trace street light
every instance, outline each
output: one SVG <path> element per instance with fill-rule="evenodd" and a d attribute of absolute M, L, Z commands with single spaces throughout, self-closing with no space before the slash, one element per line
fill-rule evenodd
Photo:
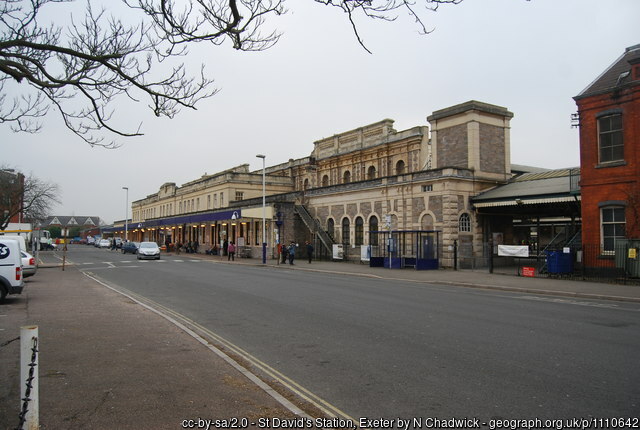
<path fill-rule="evenodd" d="M 122 189 L 126 190 L 126 194 L 125 211 L 125 242 L 129 241 L 128 240 L 128 191 L 129 191 L 128 187 L 122 187 Z"/>
<path fill-rule="evenodd" d="M 265 163 L 266 155 L 259 154 L 255 157 L 261 158 L 263 163 L 262 174 L 262 201 L 263 205 L 262 234 L 262 259 L 263 264 L 266 264 L 266 249 L 267 245 L 266 240 L 266 199 L 265 176 Z"/>

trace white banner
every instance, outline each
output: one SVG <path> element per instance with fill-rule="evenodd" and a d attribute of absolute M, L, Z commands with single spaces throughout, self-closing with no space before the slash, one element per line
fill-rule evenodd
<path fill-rule="evenodd" d="M 361 261 L 364 262 L 369 262 L 371 257 L 371 246 L 366 246 L 362 245 L 361 248 Z"/>
<path fill-rule="evenodd" d="M 333 244 L 333 259 L 337 259 L 340 260 L 344 259 L 343 245 L 341 244 Z"/>
<path fill-rule="evenodd" d="M 498 245 L 498 255 L 501 256 L 524 257 L 529 257 L 529 247 L 527 246 L 502 245 Z"/>

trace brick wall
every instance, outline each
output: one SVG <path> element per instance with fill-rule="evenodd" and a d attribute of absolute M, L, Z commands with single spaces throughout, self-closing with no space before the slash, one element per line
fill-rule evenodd
<path fill-rule="evenodd" d="M 580 114 L 581 196 L 582 218 L 582 241 L 586 244 L 599 244 L 601 240 L 600 233 L 600 206 L 601 202 L 616 201 L 626 202 L 626 207 L 627 237 L 640 237 L 640 222 L 637 209 L 640 205 L 640 86 L 636 86 L 619 93 L 614 98 L 612 94 L 598 95 L 577 100 L 578 109 Z M 598 115 L 614 109 L 622 113 L 623 125 L 624 161 L 612 163 L 599 163 Z"/>
<path fill-rule="evenodd" d="M 480 152 L 480 167 L 482 171 L 493 173 L 504 173 L 505 169 L 505 128 L 481 123 L 479 126 Z"/>
<path fill-rule="evenodd" d="M 464 168 L 468 167 L 468 133 L 466 124 L 463 124 L 438 130 L 437 141 L 437 158 L 438 167 L 457 167 Z"/>

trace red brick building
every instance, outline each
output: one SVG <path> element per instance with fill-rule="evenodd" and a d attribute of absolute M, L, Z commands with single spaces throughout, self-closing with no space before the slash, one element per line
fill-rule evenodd
<path fill-rule="evenodd" d="M 25 178 L 23 174 L 12 169 L 0 169 L 0 230 L 8 223 L 17 223 L 24 222 L 24 188 Z"/>
<path fill-rule="evenodd" d="M 599 247 L 597 258 L 613 255 L 616 245 L 621 239 L 640 238 L 640 44 L 629 48 L 584 90 L 574 98 L 577 104 L 580 124 L 581 191 L 582 240 L 584 246 Z"/>

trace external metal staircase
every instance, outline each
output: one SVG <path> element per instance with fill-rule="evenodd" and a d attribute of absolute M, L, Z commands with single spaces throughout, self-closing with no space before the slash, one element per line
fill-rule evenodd
<path fill-rule="evenodd" d="M 302 205 L 296 205 L 295 208 L 296 213 L 298 213 L 305 224 L 313 234 L 314 233 L 318 239 L 319 238 L 321 242 L 329 253 L 333 252 L 332 251 L 332 247 L 335 242 L 327 232 L 323 230 L 317 221 L 313 219 L 306 208 Z"/>

